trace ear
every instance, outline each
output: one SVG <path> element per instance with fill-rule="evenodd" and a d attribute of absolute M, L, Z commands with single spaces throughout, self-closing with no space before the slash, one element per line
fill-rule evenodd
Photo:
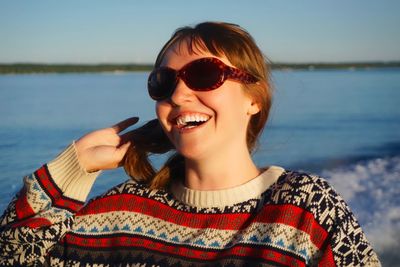
<path fill-rule="evenodd" d="M 252 115 L 253 115 L 257 114 L 260 110 L 259 103 L 258 103 L 254 101 L 252 101 L 251 104 L 248 109 L 247 114 L 251 116 Z"/>

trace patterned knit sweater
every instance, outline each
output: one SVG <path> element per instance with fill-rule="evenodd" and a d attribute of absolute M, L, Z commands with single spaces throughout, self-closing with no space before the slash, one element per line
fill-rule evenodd
<path fill-rule="evenodd" d="M 73 143 L 55 159 L 24 179 L 24 187 L 10 204 L 1 219 L 0 238 L 0 266 L 42 265 L 59 266 L 380 266 L 379 261 L 356 220 L 343 199 L 321 178 L 297 172 L 286 171 L 279 167 L 271 166 L 259 176 L 244 184 L 230 189 L 211 191 L 198 191 L 189 189 L 178 183 L 173 184 L 170 190 L 150 190 L 144 185 L 130 180 L 114 188 L 84 205 L 85 199 L 98 173 L 86 173 L 79 165 Z"/>

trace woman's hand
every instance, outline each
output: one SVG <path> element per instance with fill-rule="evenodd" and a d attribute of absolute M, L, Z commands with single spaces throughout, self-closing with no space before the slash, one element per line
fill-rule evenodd
<path fill-rule="evenodd" d="M 138 117 L 133 117 L 118 123 L 111 127 L 98 130 L 89 133 L 82 137 L 75 143 L 78 159 L 81 165 L 86 171 L 91 172 L 100 170 L 113 169 L 122 165 L 122 161 L 131 143 L 127 140 L 130 132 L 124 134 L 120 136 L 119 133 L 138 122 Z"/>

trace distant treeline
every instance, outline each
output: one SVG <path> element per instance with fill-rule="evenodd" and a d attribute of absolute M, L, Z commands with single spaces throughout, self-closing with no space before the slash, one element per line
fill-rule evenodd
<path fill-rule="evenodd" d="M 38 73 L 80 73 L 109 72 L 122 72 L 145 71 L 150 71 L 154 67 L 150 64 L 45 64 L 17 63 L 15 64 L 0 64 L 0 74 L 15 74 Z M 400 61 L 395 62 L 375 62 L 353 63 L 272 63 L 271 65 L 272 69 L 281 69 L 285 70 L 290 69 L 304 69 L 308 70 L 321 69 L 357 69 L 380 68 L 400 68 Z"/>
<path fill-rule="evenodd" d="M 277 63 L 272 63 L 271 65 L 273 69 L 307 69 L 311 70 L 316 69 L 358 69 L 381 68 L 400 68 L 400 61 L 393 61 L 391 62 L 366 62 L 332 63 Z"/>
<path fill-rule="evenodd" d="M 0 64 L 0 74 L 13 74 L 36 73 L 83 73 L 87 72 L 91 73 L 98 72 L 117 72 L 148 71 L 152 69 L 152 65 L 148 64 L 36 64 L 18 63 L 16 64 Z"/>

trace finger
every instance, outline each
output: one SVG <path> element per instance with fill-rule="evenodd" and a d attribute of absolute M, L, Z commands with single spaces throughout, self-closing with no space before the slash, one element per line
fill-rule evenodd
<path fill-rule="evenodd" d="M 115 133 L 119 133 L 129 127 L 133 125 L 138 122 L 139 118 L 137 117 L 132 117 L 118 123 L 111 127 L 115 132 Z"/>

